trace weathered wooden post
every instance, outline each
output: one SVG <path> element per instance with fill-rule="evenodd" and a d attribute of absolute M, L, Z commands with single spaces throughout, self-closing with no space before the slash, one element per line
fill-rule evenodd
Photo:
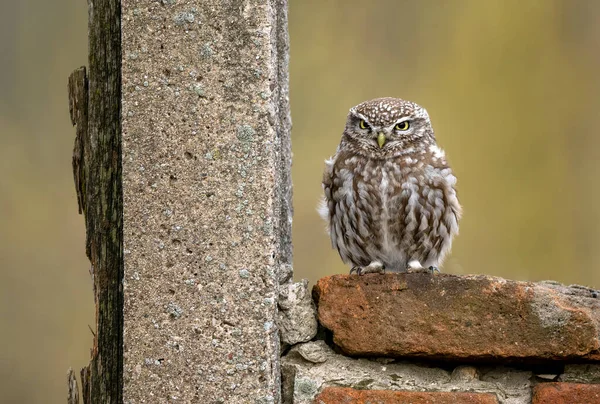
<path fill-rule="evenodd" d="M 290 124 L 288 97 L 288 69 L 287 5 L 285 0 L 225 1 L 183 1 L 89 0 L 89 68 L 75 71 L 69 81 L 71 111 L 77 134 L 73 163 L 80 207 L 86 218 L 88 255 L 91 259 L 97 308 L 96 332 L 91 364 L 82 371 L 83 402 L 236 402 L 267 403 L 280 401 L 279 340 L 277 322 L 278 285 L 290 280 L 291 246 Z M 77 403 L 75 387 L 69 399 Z"/>

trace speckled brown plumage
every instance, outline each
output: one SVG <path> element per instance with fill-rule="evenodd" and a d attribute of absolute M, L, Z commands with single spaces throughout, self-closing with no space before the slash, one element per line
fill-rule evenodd
<path fill-rule="evenodd" d="M 451 247 L 453 237 L 458 233 L 458 221 L 462 212 L 455 190 L 456 179 L 446 160 L 444 152 L 437 146 L 427 111 L 415 103 L 395 98 L 381 98 L 362 103 L 350 109 L 345 129 L 336 154 L 327 162 L 323 178 L 324 200 L 320 211 L 327 223 L 333 247 L 337 249 L 343 261 L 351 266 L 359 273 L 390 271 L 402 272 L 408 269 L 437 268 Z"/>

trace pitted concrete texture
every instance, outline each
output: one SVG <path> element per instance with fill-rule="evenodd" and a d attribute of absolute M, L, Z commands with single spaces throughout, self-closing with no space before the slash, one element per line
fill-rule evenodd
<path fill-rule="evenodd" d="M 359 396 L 366 401 L 357 400 L 352 402 L 416 402 L 424 398 L 449 398 L 447 394 L 436 395 L 408 394 L 402 396 L 409 401 L 385 401 L 386 397 L 400 397 L 392 393 L 397 391 L 434 393 L 445 392 L 481 393 L 485 396 L 475 396 L 485 400 L 496 399 L 502 404 L 530 404 L 532 372 L 502 367 L 484 367 L 460 366 L 453 369 L 446 363 L 444 369 L 434 367 L 431 362 L 423 365 L 388 359 L 355 359 L 335 353 L 323 340 L 296 345 L 282 358 L 283 392 L 283 403 L 306 404 L 319 402 L 316 398 L 323 393 L 330 399 L 331 395 L 326 392 L 327 388 L 332 387 L 369 391 L 382 390 L 387 391 L 384 396 L 368 393 Z M 466 397 L 462 394 L 449 402 L 465 402 L 456 400 Z"/>
<path fill-rule="evenodd" d="M 123 80 L 122 128 L 123 136 L 124 249 L 125 257 L 124 292 L 124 402 L 129 403 L 189 402 L 206 403 L 271 403 L 279 401 L 279 339 L 276 331 L 279 267 L 288 268 L 291 261 L 290 226 L 291 221 L 289 169 L 290 164 L 287 65 L 286 1 L 266 0 L 184 0 L 140 1 L 122 0 Z"/>
<path fill-rule="evenodd" d="M 410 273 L 360 276 L 337 275 L 320 279 L 313 291 L 316 298 L 320 323 L 332 332 L 334 343 L 350 356 L 413 357 L 461 361 L 468 360 L 483 362 L 495 361 L 505 363 L 512 361 L 535 363 L 563 360 L 592 361 L 600 359 L 600 302 L 597 291 L 578 286 L 568 287 L 549 282 L 520 282 L 485 276 L 459 276 L 446 274 Z"/>

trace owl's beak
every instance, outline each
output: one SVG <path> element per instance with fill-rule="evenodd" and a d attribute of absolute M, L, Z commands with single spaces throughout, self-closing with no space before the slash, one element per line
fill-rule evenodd
<path fill-rule="evenodd" d="M 386 138 L 385 134 L 381 132 L 381 133 L 378 134 L 377 141 L 380 148 L 382 148 L 386 141 Z"/>

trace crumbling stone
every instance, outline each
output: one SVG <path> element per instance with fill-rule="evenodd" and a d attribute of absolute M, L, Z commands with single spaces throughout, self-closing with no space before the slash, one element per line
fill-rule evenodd
<path fill-rule="evenodd" d="M 313 363 L 324 363 L 327 359 L 326 350 L 326 346 L 325 341 L 319 340 L 320 341 L 309 342 L 305 344 L 298 345 L 297 352 L 307 361 Z"/>
<path fill-rule="evenodd" d="M 560 375 L 559 379 L 561 382 L 584 383 L 593 383 L 600 384 L 600 365 L 596 364 L 566 364 L 563 374 Z"/>
<path fill-rule="evenodd" d="M 279 314 L 277 323 L 280 331 L 281 341 L 285 344 L 292 345 L 310 340 L 317 334 L 317 323 L 315 307 L 308 289 L 308 280 L 303 280 L 300 282 L 280 285 L 279 298 Z"/>
<path fill-rule="evenodd" d="M 568 287 L 554 283 L 516 282 L 488 276 L 458 276 L 447 274 L 410 273 L 360 276 L 336 275 L 319 280 L 313 291 L 318 307 L 319 322 L 333 333 L 333 342 L 347 354 L 353 356 L 416 357 L 461 361 L 465 360 L 539 362 L 553 360 L 600 360 L 600 302 L 591 289 L 580 287 Z"/>
<path fill-rule="evenodd" d="M 313 341 L 294 346 L 282 359 L 283 403 L 306 404 L 319 402 L 314 399 L 329 387 L 342 387 L 357 390 L 378 390 L 424 392 L 454 392 L 485 393 L 493 395 L 502 404 L 530 404 L 532 372 L 501 367 L 490 369 L 459 366 L 458 370 L 452 371 L 427 365 L 386 360 L 384 364 L 377 359 L 351 358 L 337 353 L 323 341 Z M 457 374 L 470 374 L 474 377 L 456 377 Z M 375 399 L 370 402 L 380 402 Z M 318 362 L 313 359 L 318 358 Z"/>
<path fill-rule="evenodd" d="M 476 368 L 472 366 L 457 366 L 453 371 L 451 376 L 453 381 L 464 381 L 466 382 L 479 379 L 479 374 Z"/>

